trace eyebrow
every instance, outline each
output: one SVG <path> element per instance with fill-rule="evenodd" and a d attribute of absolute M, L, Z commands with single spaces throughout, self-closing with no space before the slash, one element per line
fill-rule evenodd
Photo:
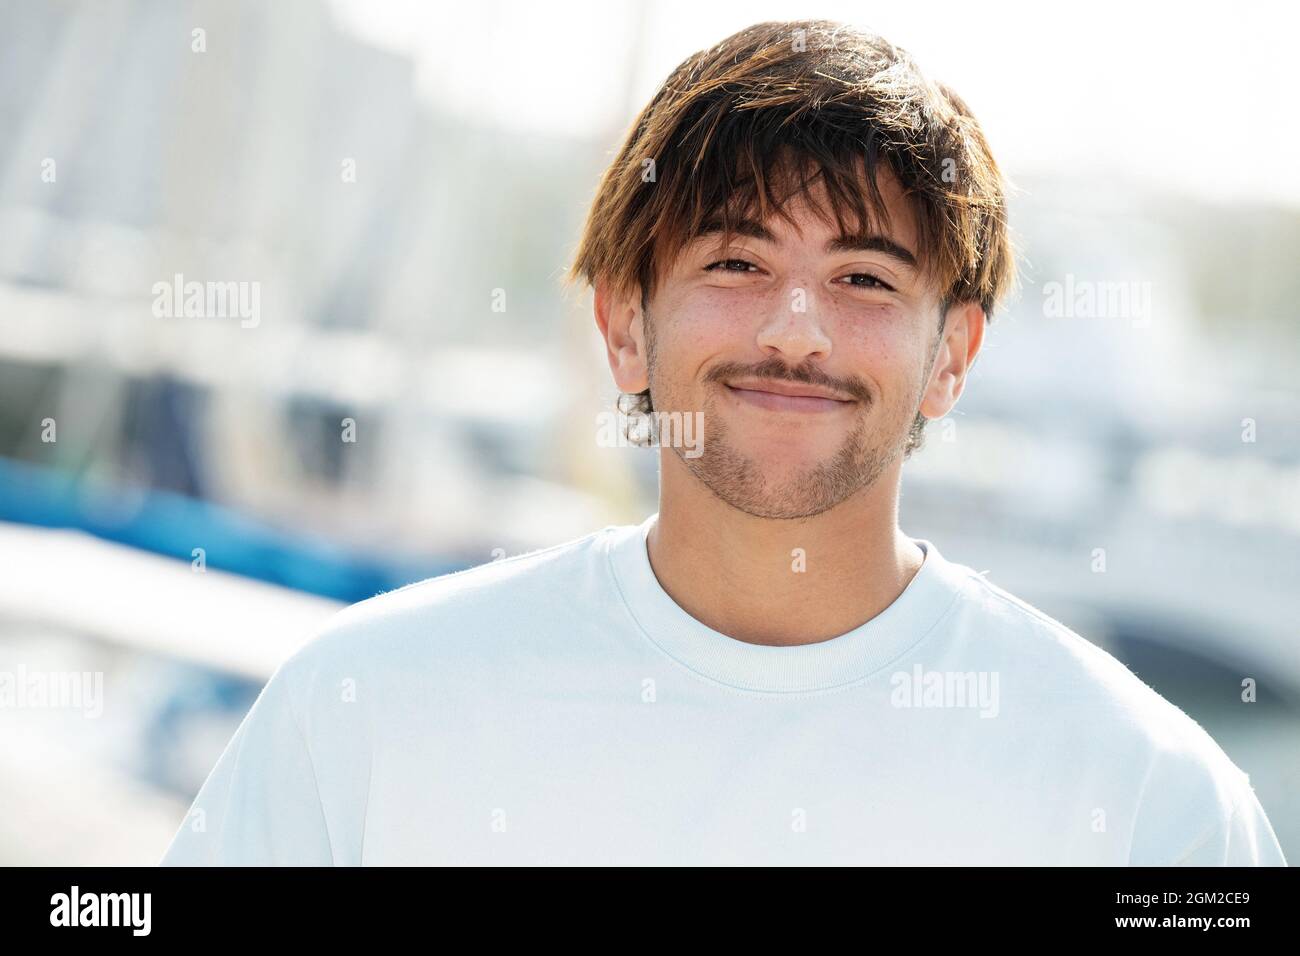
<path fill-rule="evenodd" d="M 918 267 L 916 256 L 905 247 L 884 236 L 877 234 L 861 234 L 857 235 L 843 235 L 830 239 L 825 246 L 826 254 L 867 251 L 879 252 L 897 260 L 915 271 Z M 766 242 L 775 242 L 774 236 L 760 223 L 746 218 L 735 223 L 733 232 Z M 705 222 L 692 240 L 723 232 L 723 222 L 715 218 Z"/>

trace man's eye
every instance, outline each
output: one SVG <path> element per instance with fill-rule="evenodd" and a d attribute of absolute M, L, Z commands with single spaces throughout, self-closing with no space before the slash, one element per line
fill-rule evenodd
<path fill-rule="evenodd" d="M 867 273 L 857 273 L 847 276 L 851 280 L 867 280 L 862 282 L 852 281 L 848 284 L 861 288 L 878 288 L 890 291 L 894 291 L 893 287 L 878 278 L 874 275 Z"/>
<path fill-rule="evenodd" d="M 728 272 L 744 272 L 749 270 L 754 265 L 746 260 L 738 259 L 724 259 L 710 264 L 704 267 L 704 271 L 711 271 L 716 269 L 720 266 L 723 267 L 721 271 Z M 739 269 L 729 268 L 732 266 L 739 266 Z"/>

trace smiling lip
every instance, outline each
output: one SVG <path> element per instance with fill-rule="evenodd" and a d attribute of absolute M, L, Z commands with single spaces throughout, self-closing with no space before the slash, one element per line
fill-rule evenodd
<path fill-rule="evenodd" d="M 839 397 L 827 390 L 801 383 L 774 381 L 757 381 L 753 382 L 725 383 L 730 392 L 743 402 L 773 411 L 822 412 L 837 410 L 854 404 L 854 400 Z"/>

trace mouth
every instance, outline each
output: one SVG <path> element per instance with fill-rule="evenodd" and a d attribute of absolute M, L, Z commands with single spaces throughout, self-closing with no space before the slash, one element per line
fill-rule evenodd
<path fill-rule="evenodd" d="M 802 383 L 770 380 L 739 380 L 724 384 L 725 388 L 742 403 L 772 411 L 780 411 L 812 413 L 837 411 L 856 404 L 856 400 L 842 396 L 830 390 Z"/>

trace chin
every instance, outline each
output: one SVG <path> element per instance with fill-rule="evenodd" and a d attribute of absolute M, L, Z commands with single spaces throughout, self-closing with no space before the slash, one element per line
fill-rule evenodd
<path fill-rule="evenodd" d="M 789 426 L 757 436 L 735 437 L 734 448 L 752 460 L 761 463 L 761 469 L 766 476 L 774 479 L 784 475 L 791 477 L 815 467 L 822 462 L 829 463 L 844 446 L 846 435 L 842 433 L 824 436 L 811 435 L 809 429 L 800 430 L 797 426 Z"/>

